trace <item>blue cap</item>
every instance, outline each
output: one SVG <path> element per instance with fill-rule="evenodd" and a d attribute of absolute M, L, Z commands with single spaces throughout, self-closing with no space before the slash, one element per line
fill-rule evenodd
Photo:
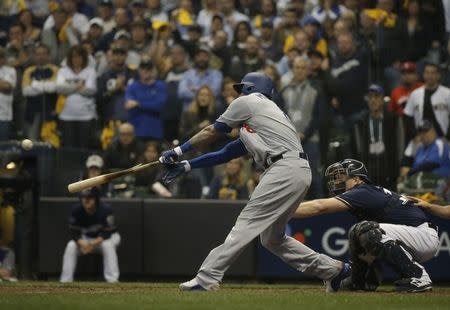
<path fill-rule="evenodd" d="M 371 84 L 368 89 L 368 92 L 373 92 L 384 95 L 384 90 L 380 85 L 376 84 Z"/>

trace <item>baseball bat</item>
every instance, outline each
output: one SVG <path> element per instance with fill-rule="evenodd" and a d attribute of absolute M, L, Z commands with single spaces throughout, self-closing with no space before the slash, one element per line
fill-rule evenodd
<path fill-rule="evenodd" d="M 130 174 L 139 172 L 151 166 L 156 165 L 160 163 L 159 161 L 154 161 L 149 163 L 143 164 L 141 163 L 137 165 L 130 168 L 111 173 L 101 175 L 69 184 L 68 187 L 68 191 L 71 193 L 75 193 L 83 190 L 89 188 L 103 184 L 111 181 L 122 176 Z"/>

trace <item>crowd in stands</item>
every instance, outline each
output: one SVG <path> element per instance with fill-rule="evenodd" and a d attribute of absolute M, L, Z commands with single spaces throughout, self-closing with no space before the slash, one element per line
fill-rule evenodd
<path fill-rule="evenodd" d="M 441 198 L 450 197 L 449 182 L 450 168 L 449 141 L 450 129 L 450 5 L 448 1 L 434 0 L 112 0 L 5 0 L 0 2 L 0 140 L 27 138 L 48 142 L 56 148 L 90 149 L 98 157 L 87 159 L 85 177 L 157 159 L 161 151 L 185 140 L 193 134 L 213 122 L 237 96 L 232 85 L 250 71 L 262 71 L 271 77 L 277 86 L 272 99 L 290 118 L 295 126 L 311 164 L 313 179 L 308 198 L 324 197 L 323 167 L 344 157 L 358 158 L 365 162 L 375 183 L 394 190 L 399 183 L 408 188 L 408 177 L 426 174 L 434 175 Z M 206 169 L 188 175 L 167 189 L 158 181 L 162 172 L 160 168 L 151 169 L 122 184 L 113 184 L 102 190 L 104 195 L 121 191 L 132 196 L 140 192 L 161 197 L 206 197 L 222 199 L 246 199 L 257 183 L 261 170 L 246 159 L 238 159 L 217 170 Z M 234 133 L 202 151 L 216 149 L 238 134 Z"/>

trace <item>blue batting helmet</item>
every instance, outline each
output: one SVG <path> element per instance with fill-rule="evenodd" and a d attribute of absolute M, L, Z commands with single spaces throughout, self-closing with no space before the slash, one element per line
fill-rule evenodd
<path fill-rule="evenodd" d="M 233 85 L 234 89 L 240 94 L 248 95 L 252 93 L 262 93 L 271 100 L 273 94 L 274 88 L 274 83 L 270 77 L 263 73 L 256 72 L 252 72 L 247 74 L 242 78 L 241 82 Z"/>

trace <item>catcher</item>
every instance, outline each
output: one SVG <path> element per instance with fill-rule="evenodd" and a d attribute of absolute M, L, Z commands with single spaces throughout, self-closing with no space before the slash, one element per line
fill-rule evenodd
<path fill-rule="evenodd" d="M 381 282 L 379 269 L 382 263 L 388 263 L 402 278 L 395 282 L 397 291 L 404 292 L 419 292 L 432 290 L 432 281 L 424 268 L 420 263 L 427 261 L 433 257 L 438 249 L 439 241 L 437 227 L 429 221 L 425 213 L 408 198 L 371 183 L 365 166 L 362 162 L 352 159 L 346 159 L 328 166 L 325 174 L 330 192 L 334 194 L 334 198 L 320 199 L 301 203 L 296 211 L 294 218 L 304 218 L 322 214 L 344 211 L 348 211 L 357 217 L 358 223 L 352 226 L 349 232 L 349 255 L 352 262 L 352 276 L 341 282 L 341 286 L 356 290 L 376 290 Z"/>

